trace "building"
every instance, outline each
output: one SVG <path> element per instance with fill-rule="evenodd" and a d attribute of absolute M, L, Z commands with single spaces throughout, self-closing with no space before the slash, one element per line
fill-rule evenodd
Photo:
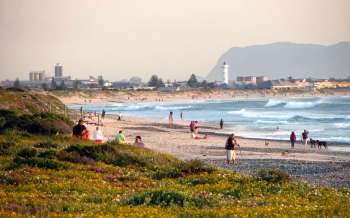
<path fill-rule="evenodd" d="M 224 84 L 228 85 L 229 83 L 229 66 L 225 61 L 223 64 L 223 80 Z"/>
<path fill-rule="evenodd" d="M 257 77 L 255 76 L 238 76 L 237 78 L 237 82 L 239 83 L 250 84 L 254 84 L 254 86 L 257 82 Z"/>
<path fill-rule="evenodd" d="M 45 80 L 45 71 L 32 71 L 34 72 L 29 72 L 29 81 L 41 81 Z"/>
<path fill-rule="evenodd" d="M 268 77 L 266 76 L 259 76 L 257 77 L 256 78 L 256 83 L 262 83 L 268 81 Z"/>
<path fill-rule="evenodd" d="M 313 85 L 314 89 L 326 89 L 343 88 L 350 88 L 350 81 L 345 81 L 347 80 L 341 81 L 337 81 L 321 80 L 317 80 L 319 81 L 315 81 Z"/>
<path fill-rule="evenodd" d="M 313 84 L 314 89 L 323 89 L 330 88 L 332 89 L 337 87 L 336 83 L 335 81 L 321 80 L 317 80 L 319 81 L 315 81 Z"/>
<path fill-rule="evenodd" d="M 302 80 L 295 80 L 294 82 L 290 81 L 284 81 L 276 80 L 278 81 L 273 81 L 272 84 L 271 88 L 275 90 L 283 90 L 300 89 L 308 89 L 312 87 L 312 84 L 304 79 Z"/>
<path fill-rule="evenodd" d="M 60 78 L 63 77 L 63 66 L 58 63 L 55 65 L 55 67 L 54 72 L 55 70 L 55 76 L 56 78 Z"/>
<path fill-rule="evenodd" d="M 337 83 L 337 88 L 350 88 L 350 81 L 340 81 L 338 82 Z"/>

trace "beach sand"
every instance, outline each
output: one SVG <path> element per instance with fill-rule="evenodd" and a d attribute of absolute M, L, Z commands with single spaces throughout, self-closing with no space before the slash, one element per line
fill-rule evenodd
<path fill-rule="evenodd" d="M 328 150 L 322 149 L 308 149 L 305 151 L 303 145 L 297 143 L 295 149 L 291 149 L 288 141 L 277 141 L 269 140 L 269 145 L 265 146 L 265 140 L 255 139 L 237 138 L 241 148 L 238 152 L 238 157 L 237 164 L 228 166 L 225 162 L 225 152 L 224 147 L 227 136 L 213 133 L 219 128 L 206 124 L 201 124 L 200 129 L 201 135 L 208 134 L 208 139 L 192 139 L 187 122 L 179 120 L 175 120 L 173 128 L 169 128 L 166 119 L 161 120 L 147 118 L 123 117 L 121 121 L 112 116 L 107 115 L 103 122 L 102 130 L 108 140 L 113 140 L 118 130 L 123 130 L 128 143 L 134 143 L 135 136 L 140 135 L 145 143 L 146 147 L 154 150 L 171 154 L 183 160 L 200 159 L 213 165 L 246 174 L 253 175 L 260 169 L 265 168 L 279 168 L 289 173 L 296 181 L 305 181 L 317 185 L 324 185 L 334 187 L 350 187 L 350 152 L 345 152 L 333 150 L 331 146 Z M 87 124 L 88 128 L 93 131 L 95 124 Z M 94 123 L 98 119 L 92 119 L 88 123 Z"/>

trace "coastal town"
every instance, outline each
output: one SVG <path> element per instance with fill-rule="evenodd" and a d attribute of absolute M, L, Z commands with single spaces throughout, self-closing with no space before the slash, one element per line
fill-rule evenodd
<path fill-rule="evenodd" d="M 46 74 L 45 70 L 37 71 L 32 71 L 28 73 L 28 79 L 24 80 L 17 79 L 15 80 L 4 80 L 0 82 L 0 86 L 5 88 L 12 87 L 48 90 L 96 90 L 100 89 L 107 90 L 156 90 L 162 92 L 193 91 L 207 89 L 226 89 L 249 90 L 261 89 L 280 90 L 308 90 L 337 89 L 346 89 L 350 88 L 350 78 L 330 78 L 326 79 L 310 78 L 294 78 L 290 76 L 286 78 L 274 79 L 270 79 L 264 75 L 237 76 L 236 79 L 229 78 L 229 65 L 224 62 L 222 66 L 222 80 L 209 81 L 192 73 L 188 80 L 181 81 L 173 80 L 164 80 L 156 75 L 152 75 L 149 81 L 145 83 L 139 76 L 134 76 L 129 79 L 114 81 L 105 80 L 103 75 L 93 76 L 83 79 L 72 79 L 72 76 L 63 74 L 63 66 L 59 63 L 55 64 L 53 76 Z"/>

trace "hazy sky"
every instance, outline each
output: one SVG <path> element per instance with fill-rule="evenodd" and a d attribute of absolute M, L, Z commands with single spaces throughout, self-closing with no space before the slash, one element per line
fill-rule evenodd
<path fill-rule="evenodd" d="M 341 41 L 350 41 L 350 0 L 146 0 L 0 0 L 0 79 L 28 79 L 28 71 L 45 70 L 49 75 L 53 73 L 53 65 L 58 62 L 64 64 L 64 74 L 86 79 L 89 75 L 103 74 L 107 79 L 116 80 L 138 76 L 146 80 L 155 73 L 166 79 L 187 79 L 192 72 L 205 77 L 221 55 L 231 47 L 285 41 L 303 43 L 332 44 Z"/>

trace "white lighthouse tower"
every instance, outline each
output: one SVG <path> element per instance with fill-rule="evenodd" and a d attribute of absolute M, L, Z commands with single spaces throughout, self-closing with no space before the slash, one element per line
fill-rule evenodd
<path fill-rule="evenodd" d="M 229 66 L 225 61 L 223 64 L 223 81 L 227 86 L 229 83 Z"/>

